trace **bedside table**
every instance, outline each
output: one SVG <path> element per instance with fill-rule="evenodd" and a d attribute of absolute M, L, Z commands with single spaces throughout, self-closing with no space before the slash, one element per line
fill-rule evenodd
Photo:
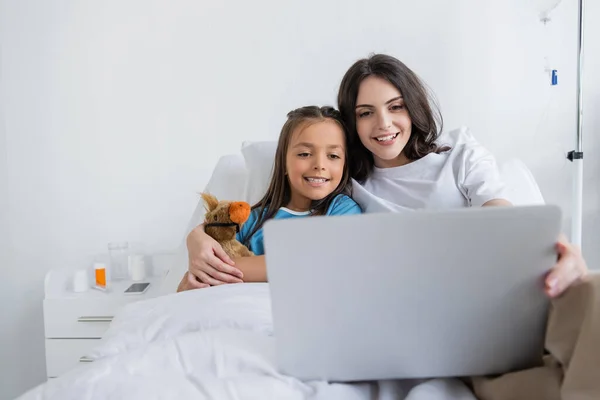
<path fill-rule="evenodd" d="M 72 291 L 71 284 L 74 271 L 60 270 L 53 270 L 48 272 L 45 278 L 45 297 L 43 301 L 43 305 L 47 378 L 54 378 L 83 363 L 93 361 L 84 357 L 87 352 L 97 345 L 108 328 L 113 317 L 122 307 L 130 303 L 159 296 L 161 292 L 161 285 L 167 270 L 159 270 L 155 272 L 155 276 L 149 276 L 141 282 L 151 282 L 151 284 L 144 294 L 124 294 L 125 289 L 135 282 L 128 280 L 110 282 L 110 291 L 104 292 L 90 287 L 87 292 L 77 293 Z"/>

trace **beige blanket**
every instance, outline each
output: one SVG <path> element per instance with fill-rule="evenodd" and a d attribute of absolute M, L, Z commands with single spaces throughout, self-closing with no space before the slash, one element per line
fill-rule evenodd
<path fill-rule="evenodd" d="M 586 281 L 570 289 L 561 297 L 552 301 L 551 309 L 546 338 L 546 350 L 551 353 L 544 358 L 544 366 L 508 374 L 493 378 L 471 378 L 466 380 L 480 400 L 600 400 L 600 274 L 591 274 Z"/>

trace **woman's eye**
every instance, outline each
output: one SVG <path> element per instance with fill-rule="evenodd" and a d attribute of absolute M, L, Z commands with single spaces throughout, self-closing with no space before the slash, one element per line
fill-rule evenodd
<path fill-rule="evenodd" d="M 371 111 L 364 111 L 358 114 L 358 116 L 359 118 L 363 118 L 367 116 L 371 115 Z"/>
<path fill-rule="evenodd" d="M 390 108 L 394 111 L 400 110 L 404 109 L 404 105 L 402 104 L 398 104 L 394 105 Z"/>

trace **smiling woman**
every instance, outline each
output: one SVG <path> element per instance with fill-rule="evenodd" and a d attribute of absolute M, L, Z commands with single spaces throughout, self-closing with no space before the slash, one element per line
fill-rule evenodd
<path fill-rule="evenodd" d="M 386 206 L 390 211 L 429 208 L 456 208 L 474 206 L 511 205 L 504 197 L 504 185 L 500 178 L 494 157 L 484 148 L 476 143 L 467 130 L 454 131 L 448 138 L 451 147 L 439 142 L 443 122 L 437 105 L 419 77 L 398 59 L 380 54 L 357 62 L 348 70 L 341 83 L 338 95 L 338 103 L 345 122 L 349 129 L 349 145 L 351 177 L 355 179 L 354 197 L 366 212 Z"/>

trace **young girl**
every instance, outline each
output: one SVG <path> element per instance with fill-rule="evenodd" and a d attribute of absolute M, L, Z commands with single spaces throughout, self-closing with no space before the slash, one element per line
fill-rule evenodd
<path fill-rule="evenodd" d="M 209 286 L 198 282 L 197 278 L 211 285 L 232 282 L 247 282 L 266 281 L 266 271 L 262 228 L 265 222 L 270 219 L 296 218 L 317 215 L 336 215 L 361 214 L 361 209 L 347 194 L 349 179 L 349 173 L 346 156 L 345 130 L 338 111 L 330 107 L 307 106 L 291 111 L 281 131 L 275 157 L 273 176 L 267 191 L 263 198 L 253 207 L 249 218 L 237 235 L 237 240 L 246 245 L 256 256 L 233 260 L 228 259 L 216 241 L 204 233 L 202 225 L 197 228 L 202 230 L 202 238 L 195 243 L 200 247 L 203 260 L 212 267 L 212 271 L 201 270 L 190 263 L 189 272 L 182 282 L 188 289 Z M 239 271 L 234 279 L 226 274 L 230 272 L 222 260 L 231 261 Z"/>

